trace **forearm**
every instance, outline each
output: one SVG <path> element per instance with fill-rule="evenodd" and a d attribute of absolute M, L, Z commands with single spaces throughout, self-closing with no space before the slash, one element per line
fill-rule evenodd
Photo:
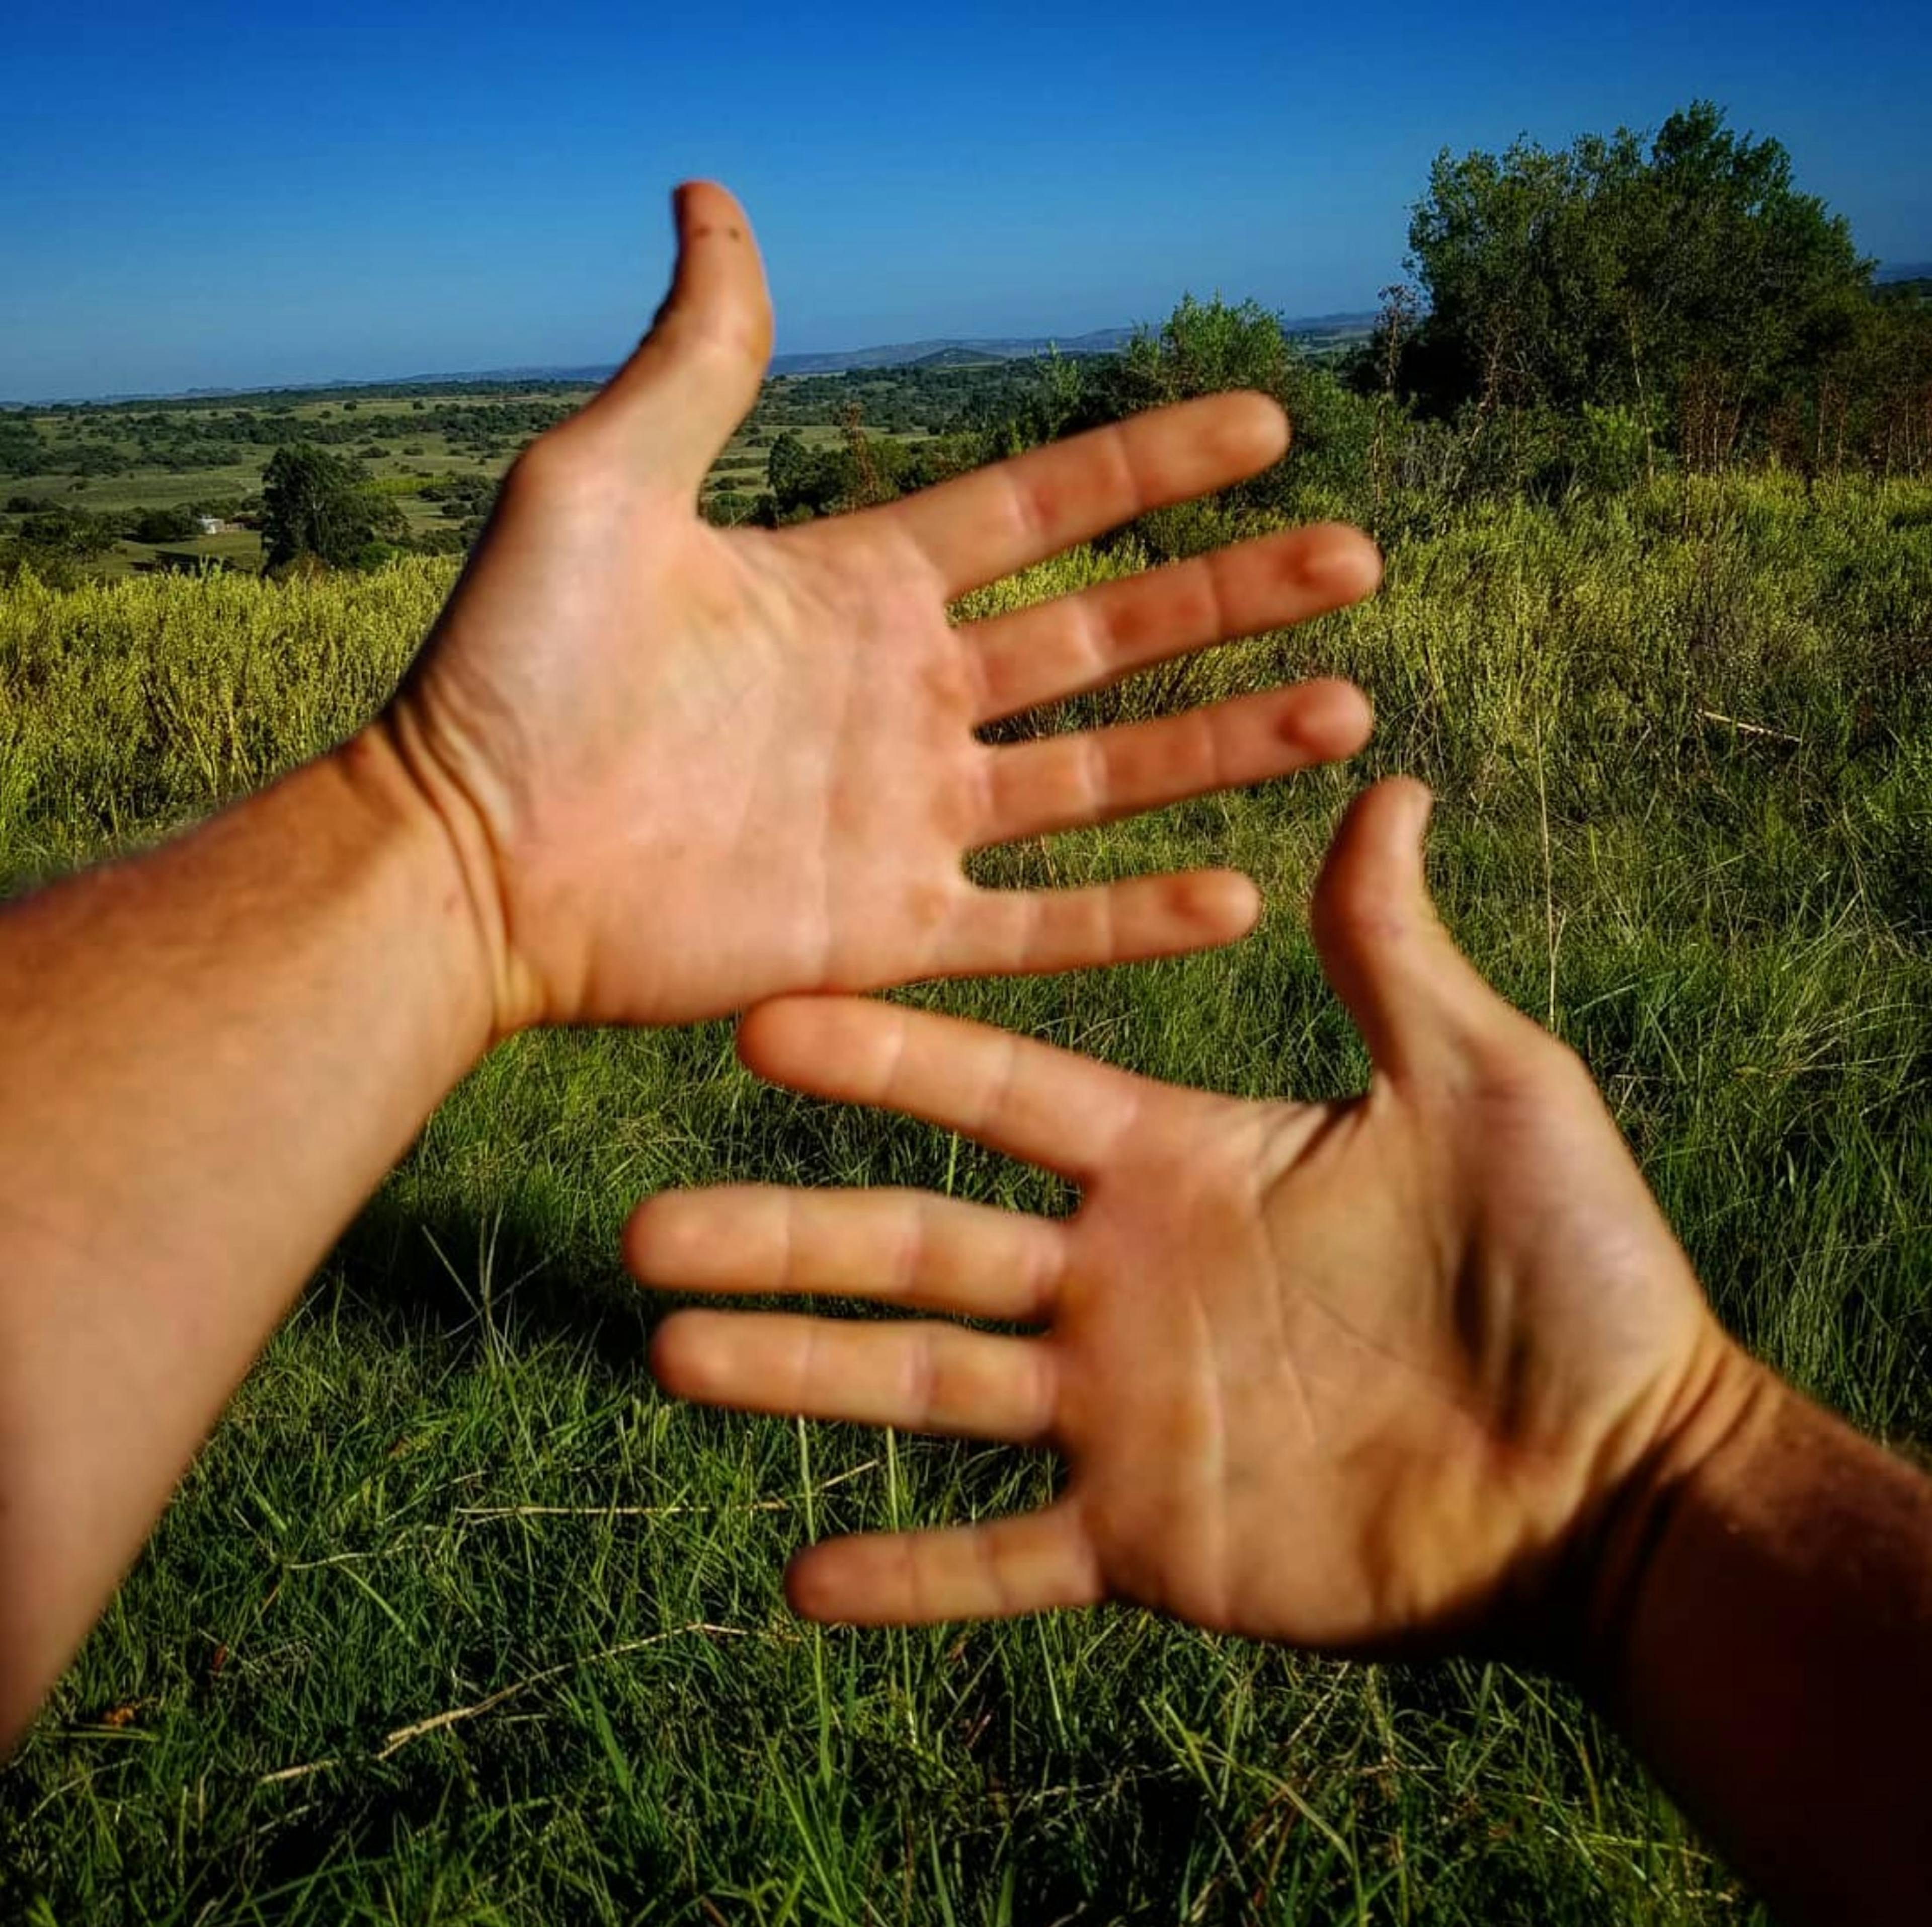
<path fill-rule="evenodd" d="M 0 912 L 0 1743 L 16 1735 L 87 1629 L 237 1381 L 328 1247 L 424 1118 L 488 1041 L 491 992 L 461 867 L 384 736 L 368 735 L 157 852 L 65 881 Z"/>
<path fill-rule="evenodd" d="M 1932 1724 L 1932 1482 L 1755 1367 L 1734 1412 L 1695 1470 L 1660 1494 L 1632 1571 L 1605 1697 L 1660 1777 L 1741 1868 L 1796 1919 L 1834 1923 L 1921 1918 L 1932 1905 L 1932 1828 L 1928 1828 L 1922 1736 Z"/>

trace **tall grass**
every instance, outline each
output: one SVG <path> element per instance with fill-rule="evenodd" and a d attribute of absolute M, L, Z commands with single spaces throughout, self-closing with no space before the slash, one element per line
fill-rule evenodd
<path fill-rule="evenodd" d="M 1501 1666 L 1349 1667 L 1202 1637 L 1118 1609 L 970 1631 L 820 1634 L 789 1619 L 776 1588 L 783 1553 L 808 1531 L 971 1514 L 1038 1499 L 1050 1469 L 1008 1452 L 688 1411 L 658 1398 L 640 1367 L 648 1316 L 614 1259 L 622 1214 L 656 1187 L 726 1177 L 932 1184 L 999 1202 L 1052 1204 L 1048 1182 L 934 1132 L 756 1087 L 717 1025 L 666 1035 L 531 1037 L 497 1054 L 443 1106 L 277 1340 L 0 1789 L 0 1899 L 14 1918 L 73 1922 L 1060 1921 L 1735 1922 L 1754 1910 L 1617 1744 L 1563 1691 Z M 1449 918 L 1486 971 L 1588 1057 L 1728 1321 L 1768 1358 L 1869 1426 L 1910 1448 L 1932 1442 L 1932 489 L 1742 479 L 1668 485 L 1564 509 L 1410 508 L 1381 599 L 1366 609 L 1160 671 L 1052 720 L 1111 717 L 1321 668 L 1356 675 L 1377 701 L 1378 737 L 1360 767 L 992 857 L 994 878 L 1065 881 L 1180 861 L 1239 862 L 1269 890 L 1264 928 L 1231 952 L 1111 973 L 920 994 L 1165 1075 L 1255 1093 L 1348 1088 L 1365 1067 L 1305 941 L 1300 908 L 1335 812 L 1366 774 L 1412 769 L 1442 795 L 1432 866 Z M 380 700 L 447 587 L 447 566 L 412 562 L 370 578 L 287 584 L 163 580 L 0 596 L 0 878 L 22 880 L 181 822 L 333 739 Z M 967 615 L 1076 587 L 1134 558 L 1088 551 L 976 599 Z"/>

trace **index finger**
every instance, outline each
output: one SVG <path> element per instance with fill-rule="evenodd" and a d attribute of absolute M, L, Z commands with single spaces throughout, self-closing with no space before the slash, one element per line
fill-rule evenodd
<path fill-rule="evenodd" d="M 1004 577 L 1156 508 L 1192 499 L 1254 475 L 1280 458 L 1289 444 L 1288 419 L 1277 404 L 1256 392 L 1216 395 L 1143 413 L 1017 456 L 868 512 L 910 537 L 941 576 L 948 599 Z"/>
<path fill-rule="evenodd" d="M 814 1095 L 889 1108 L 962 1133 L 995 1149 L 1078 1181 L 1100 1166 L 1160 1086 L 1075 1052 L 1024 1039 L 997 1028 L 867 999 L 795 996 L 763 1004 L 743 1019 L 738 1037 L 740 1056 L 761 1077 Z"/>

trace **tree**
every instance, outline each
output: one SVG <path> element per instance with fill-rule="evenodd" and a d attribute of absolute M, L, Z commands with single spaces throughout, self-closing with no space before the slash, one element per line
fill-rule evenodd
<path fill-rule="evenodd" d="M 1870 281 L 1845 221 L 1795 187 L 1789 155 L 1777 141 L 1732 133 L 1717 107 L 1702 101 L 1670 116 L 1648 145 L 1632 131 L 1582 137 L 1560 152 L 1520 140 L 1504 154 L 1439 155 L 1409 228 L 1411 263 L 1430 310 L 1402 356 L 1405 387 L 1434 409 L 1545 407 L 1578 415 L 1586 403 L 1676 422 L 1681 436 L 1732 440 L 1748 416 L 1760 415 L 1846 337 Z"/>
<path fill-rule="evenodd" d="M 134 540 L 148 544 L 161 544 L 190 539 L 196 532 L 197 525 L 194 515 L 183 508 L 156 507 L 136 511 L 128 532 Z"/>
<path fill-rule="evenodd" d="M 0 475 L 32 475 L 40 470 L 46 458 L 45 446 L 33 423 L 20 413 L 0 410 Z"/>
<path fill-rule="evenodd" d="M 1366 467 L 1376 413 L 1372 405 L 1346 391 L 1330 371 L 1314 364 L 1286 334 L 1279 318 L 1252 299 L 1232 305 L 1217 296 L 1205 302 L 1190 294 L 1182 299 L 1159 330 L 1141 329 L 1120 355 L 1085 363 L 1050 363 L 1030 412 L 1031 424 L 1051 436 L 1114 421 L 1144 410 L 1236 389 L 1258 390 L 1280 402 L 1292 423 L 1293 441 L 1288 460 L 1224 492 L 1214 501 L 1152 512 L 1135 526 L 1141 544 L 1159 559 L 1202 551 L 1240 534 L 1247 522 L 1294 513 L 1297 494 L 1310 483 L 1347 488 L 1358 482 Z"/>
<path fill-rule="evenodd" d="M 1121 353 L 1102 365 L 1090 386 L 1094 405 L 1084 412 L 1109 421 L 1144 409 L 1216 392 L 1249 388 L 1281 398 L 1290 389 L 1297 356 L 1277 318 L 1252 300 L 1230 306 L 1217 296 L 1206 303 L 1187 293 L 1158 331 L 1139 330 Z"/>
<path fill-rule="evenodd" d="M 335 566 L 352 566 L 370 545 L 403 533 L 404 518 L 394 500 L 373 492 L 356 464 L 310 443 L 292 442 L 278 450 L 263 475 L 262 525 L 266 562 L 273 568 L 308 555 Z"/>
<path fill-rule="evenodd" d="M 52 587 L 73 587 L 84 578 L 85 565 L 98 560 L 112 549 L 118 531 L 111 519 L 68 507 L 52 506 L 25 516 L 14 538 L 0 541 L 0 584 L 11 581 L 23 570 L 29 570 L 44 583 Z"/>
<path fill-rule="evenodd" d="M 1880 288 L 1857 315 L 1848 340 L 1823 364 L 1809 394 L 1785 413 L 1777 425 L 1784 434 L 1780 458 L 1810 472 L 1835 472 L 1853 463 L 1886 473 L 1932 473 L 1932 304 L 1906 282 Z"/>
<path fill-rule="evenodd" d="M 766 460 L 767 485 L 781 508 L 790 507 L 800 498 L 816 466 L 801 437 L 788 430 L 779 434 L 771 446 Z"/>
<path fill-rule="evenodd" d="M 19 533 L 22 542 L 79 560 L 95 560 L 112 549 L 118 533 L 114 524 L 106 517 L 92 515 L 83 510 L 57 506 L 28 516 L 22 521 Z"/>

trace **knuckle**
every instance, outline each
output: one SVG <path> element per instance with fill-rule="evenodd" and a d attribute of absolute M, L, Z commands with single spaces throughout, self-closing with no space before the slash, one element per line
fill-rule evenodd
<path fill-rule="evenodd" d="M 924 1427 L 944 1416 L 950 1385 L 946 1361 L 940 1357 L 934 1335 L 929 1332 L 913 1334 L 905 1349 L 902 1391 L 904 1408 L 915 1427 Z"/>
<path fill-rule="evenodd" d="M 1352 940 L 1364 950 L 1402 941 L 1412 933 L 1414 919 L 1406 907 L 1382 893 L 1336 879 L 1330 872 L 1318 880 L 1310 908 L 1311 921 L 1318 937 Z"/>
<path fill-rule="evenodd" d="M 1595 1099 L 1595 1079 L 1580 1054 L 1534 1020 L 1498 1001 L 1493 1021 L 1472 1044 L 1471 1053 L 1480 1086 L 1492 1099 L 1537 1109 L 1571 1104 L 1582 1098 Z"/>
<path fill-rule="evenodd" d="M 773 328 L 768 308 L 741 302 L 712 304 L 702 309 L 674 307 L 666 314 L 658 332 L 680 358 L 718 365 L 734 374 L 762 369 L 770 353 Z"/>
<path fill-rule="evenodd" d="M 574 421 L 546 431 L 528 444 L 511 466 L 502 486 L 508 497 L 542 497 L 572 490 L 580 485 L 590 465 L 582 433 Z"/>
<path fill-rule="evenodd" d="M 1567 1102 L 1586 1095 L 1594 1100 L 1598 1094 L 1598 1082 L 1586 1058 L 1571 1045 L 1538 1031 L 1541 1041 L 1538 1072 L 1551 1098 Z"/>

